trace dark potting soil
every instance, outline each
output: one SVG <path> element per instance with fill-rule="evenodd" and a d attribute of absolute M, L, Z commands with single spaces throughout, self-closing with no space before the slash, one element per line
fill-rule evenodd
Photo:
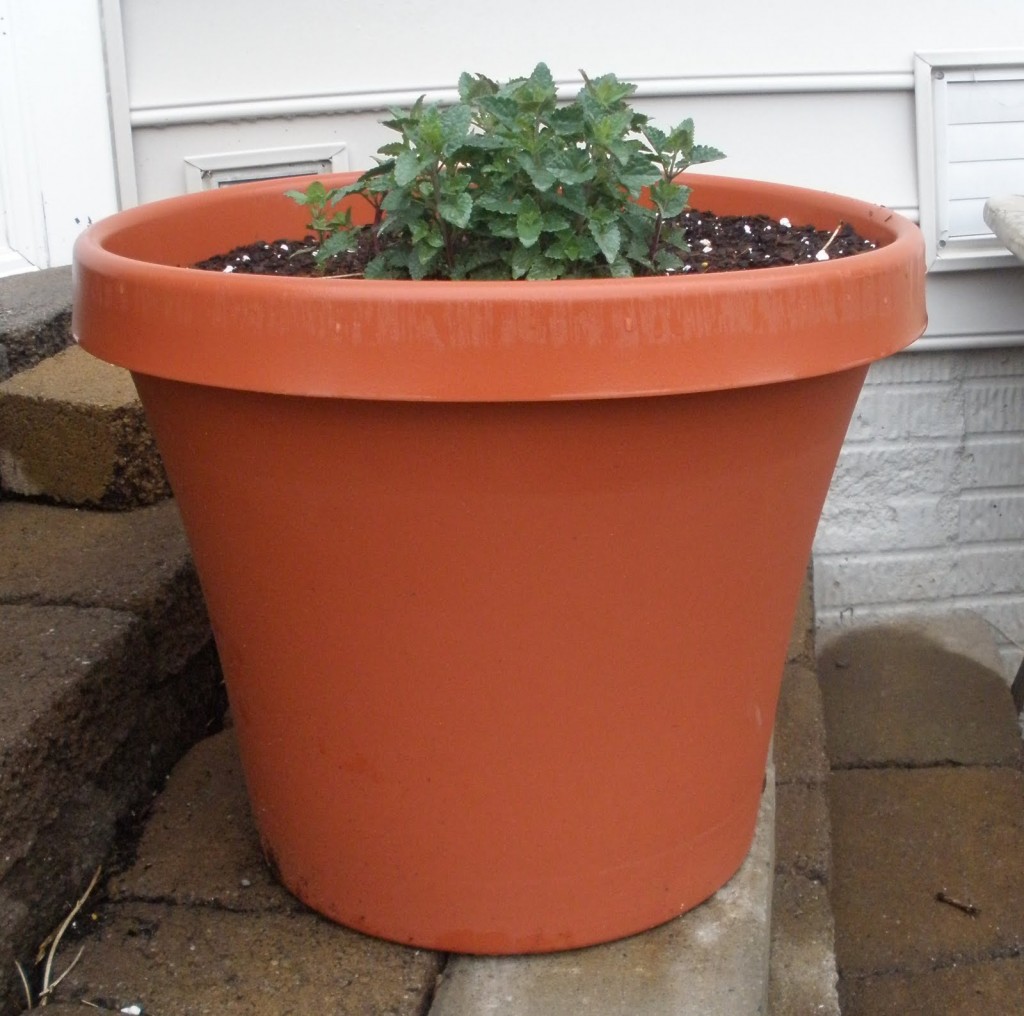
<path fill-rule="evenodd" d="M 697 274 L 763 268 L 837 259 L 873 249 L 877 244 L 860 236 L 847 223 L 837 223 L 835 230 L 820 230 L 808 225 L 791 225 L 787 219 L 776 220 L 766 216 L 719 216 L 709 212 L 690 209 L 679 218 L 686 232 L 689 251 L 680 253 L 683 263 L 681 272 Z M 314 236 L 257 242 L 199 261 L 191 267 L 209 271 L 291 276 L 314 276 L 319 274 L 313 256 Z M 323 274 L 332 277 L 359 277 L 374 253 L 368 231 L 362 231 L 356 249 L 331 258 Z"/>

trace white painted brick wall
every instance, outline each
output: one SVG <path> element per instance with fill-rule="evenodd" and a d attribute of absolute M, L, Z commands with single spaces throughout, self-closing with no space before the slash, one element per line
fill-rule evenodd
<path fill-rule="evenodd" d="M 815 599 L 819 625 L 826 626 L 970 609 L 982 615 L 994 628 L 1009 672 L 1016 668 L 1024 651 L 1024 347 L 992 350 L 908 353 L 874 365 L 859 401 L 837 469 L 816 538 L 814 552 Z"/>

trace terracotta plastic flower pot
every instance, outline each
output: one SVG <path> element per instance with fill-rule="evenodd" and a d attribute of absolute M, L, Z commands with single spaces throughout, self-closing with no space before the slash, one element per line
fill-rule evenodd
<path fill-rule="evenodd" d="M 752 841 L 787 640 L 820 509 L 868 364 L 909 344 L 924 328 L 922 245 L 913 226 L 886 209 L 813 191 L 695 175 L 693 204 L 723 213 L 763 212 L 831 229 L 842 219 L 881 244 L 878 250 L 835 262 L 702 277 L 552 282 L 375 282 L 222 276 L 181 267 L 241 243 L 302 233 L 304 213 L 283 196 L 280 181 L 173 199 L 121 213 L 89 229 L 76 246 L 74 331 L 84 348 L 133 372 L 186 523 L 223 662 L 256 823 L 268 858 L 295 895 L 338 922 L 390 939 L 443 950 L 494 953 L 558 950 L 620 937 L 668 920 L 707 898 L 735 873 Z"/>

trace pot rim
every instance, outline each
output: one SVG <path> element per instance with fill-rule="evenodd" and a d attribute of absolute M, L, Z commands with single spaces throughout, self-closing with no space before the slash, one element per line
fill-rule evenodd
<path fill-rule="evenodd" d="M 706 275 L 545 281 L 462 281 L 346 280 L 223 275 L 184 267 L 212 253 L 258 239 L 304 232 L 304 210 L 282 194 L 297 181 L 272 180 L 156 201 L 114 215 L 85 230 L 75 245 L 73 333 L 89 352 L 134 371 L 194 383 L 285 394 L 402 400 L 481 401 L 623 397 L 711 390 L 784 381 L 863 365 L 907 346 L 924 331 L 924 248 L 917 226 L 886 207 L 798 187 L 693 172 L 690 205 L 724 214 L 767 214 L 830 229 L 843 220 L 880 245 L 874 250 L 833 261 Z M 356 178 L 351 173 L 318 177 L 331 187 Z"/>

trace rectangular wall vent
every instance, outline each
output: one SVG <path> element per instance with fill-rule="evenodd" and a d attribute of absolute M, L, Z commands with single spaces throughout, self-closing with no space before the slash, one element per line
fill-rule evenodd
<path fill-rule="evenodd" d="M 193 192 L 259 180 L 300 176 L 308 174 L 342 172 L 348 170 L 348 152 L 345 143 L 330 143 L 200 155 L 185 157 L 185 176 L 187 192 Z"/>
<path fill-rule="evenodd" d="M 916 54 L 915 59 L 915 84 L 921 224 L 931 270 L 1008 266 L 1017 263 L 983 222 L 983 207 L 989 197 L 1024 193 L 1024 50 Z"/>

